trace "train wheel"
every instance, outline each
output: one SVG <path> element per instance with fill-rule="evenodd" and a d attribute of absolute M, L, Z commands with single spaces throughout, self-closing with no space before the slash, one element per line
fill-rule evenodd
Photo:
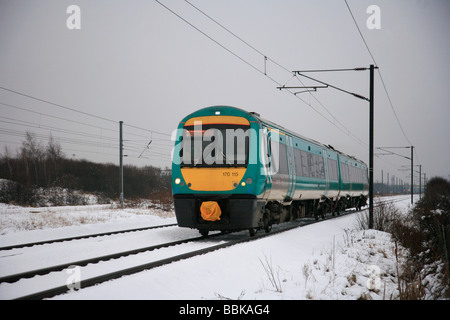
<path fill-rule="evenodd" d="M 264 224 L 264 229 L 266 233 L 269 233 L 272 229 L 272 225 L 270 223 L 270 214 L 266 213 L 264 216 L 263 220 Z"/>
<path fill-rule="evenodd" d="M 249 231 L 249 233 L 251 237 L 255 236 L 256 232 L 256 229 L 252 228 L 248 229 Z"/>
<path fill-rule="evenodd" d="M 323 221 L 325 219 L 326 211 L 327 213 L 326 207 L 327 206 L 323 206 L 321 210 L 321 217 Z"/>
<path fill-rule="evenodd" d="M 207 237 L 209 233 L 209 230 L 199 230 L 200 234 L 204 237 Z"/>

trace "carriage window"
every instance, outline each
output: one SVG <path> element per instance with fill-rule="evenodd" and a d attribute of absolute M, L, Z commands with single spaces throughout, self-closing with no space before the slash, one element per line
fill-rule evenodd
<path fill-rule="evenodd" d="M 328 160 L 328 164 L 329 178 L 331 180 L 338 180 L 338 176 L 337 161 L 329 158 Z"/>
<path fill-rule="evenodd" d="M 342 179 L 344 182 L 350 182 L 349 171 L 349 166 L 347 164 L 343 163 L 340 164 L 341 169 L 341 173 Z"/>
<path fill-rule="evenodd" d="M 296 175 L 299 176 L 304 176 L 303 171 L 302 163 L 301 158 L 301 150 L 297 149 L 294 149 L 294 153 L 296 168 Z"/>
<path fill-rule="evenodd" d="M 288 174 L 288 169 L 287 158 L 286 147 L 287 146 L 282 143 L 279 143 L 279 168 L 278 173 L 283 174 Z"/>
<path fill-rule="evenodd" d="M 311 169 L 309 165 L 308 158 L 309 153 L 305 151 L 297 149 L 294 149 L 294 153 L 296 166 L 296 174 L 297 176 L 310 177 L 310 171 Z"/>
<path fill-rule="evenodd" d="M 309 171 L 310 177 L 323 179 L 325 178 L 324 161 L 322 156 L 310 153 L 307 154 L 307 155 Z"/>
<path fill-rule="evenodd" d="M 323 157 L 309 152 L 297 149 L 294 149 L 296 168 L 296 174 L 299 176 L 316 178 L 325 179 L 325 166 Z"/>
<path fill-rule="evenodd" d="M 325 179 L 325 167 L 324 160 L 323 156 L 319 155 L 315 155 L 317 163 L 318 173 L 318 178 L 323 179 Z"/>
<path fill-rule="evenodd" d="M 302 176 L 307 177 L 309 177 L 310 176 L 308 162 L 308 156 L 307 158 L 308 153 L 305 151 L 302 150 L 300 151 L 301 155 L 302 173 Z"/>

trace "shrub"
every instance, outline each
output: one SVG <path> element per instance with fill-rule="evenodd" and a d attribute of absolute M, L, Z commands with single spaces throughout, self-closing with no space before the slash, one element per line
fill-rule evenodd
<path fill-rule="evenodd" d="M 389 232 L 393 225 L 399 218 L 399 212 L 391 202 L 385 202 L 378 201 L 374 204 L 373 215 L 373 228 L 380 231 Z M 357 227 L 362 230 L 369 229 L 369 213 L 367 209 L 356 216 L 357 222 Z"/>
<path fill-rule="evenodd" d="M 414 299 L 431 298 L 435 299 L 450 298 L 449 266 L 450 246 L 450 182 L 440 177 L 430 179 L 426 187 L 424 197 L 416 203 L 415 207 L 407 214 L 399 214 L 398 210 L 391 204 L 378 203 L 374 208 L 374 229 L 391 233 L 393 240 L 409 250 L 410 255 L 406 264 L 402 266 L 402 272 L 398 275 L 401 286 L 401 299 Z M 357 222 L 360 229 L 368 229 L 369 216 L 367 211 L 357 216 Z M 427 279 L 430 275 L 436 280 L 432 288 L 424 288 L 429 283 Z"/>
<path fill-rule="evenodd" d="M 431 295 L 435 298 L 450 298 L 449 268 L 450 214 L 450 183 L 446 180 L 442 178 L 432 178 L 426 186 L 426 191 L 423 198 L 418 201 L 408 217 L 399 220 L 392 224 L 392 227 L 389 232 L 392 233 L 394 239 L 410 250 L 411 255 L 405 268 L 404 276 L 408 278 L 410 283 L 417 283 L 431 274 L 438 279 L 440 283 Z"/>
<path fill-rule="evenodd" d="M 450 182 L 442 178 L 434 178 L 429 181 L 424 197 L 418 202 L 413 210 L 413 215 L 422 236 L 422 258 L 424 262 L 443 260 L 446 264 L 447 273 L 448 273 L 450 238 Z"/>

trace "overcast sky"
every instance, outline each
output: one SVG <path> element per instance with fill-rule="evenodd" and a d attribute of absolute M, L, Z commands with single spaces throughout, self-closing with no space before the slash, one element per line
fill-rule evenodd
<path fill-rule="evenodd" d="M 0 0 L 0 88 L 0 153 L 4 154 L 4 145 L 13 155 L 19 147 L 26 130 L 33 131 L 45 146 L 50 135 L 61 144 L 67 157 L 117 163 L 119 121 L 124 121 L 125 164 L 170 166 L 171 133 L 184 116 L 200 108 L 212 105 L 230 105 L 259 113 L 264 117 L 302 135 L 312 138 L 368 162 L 368 125 L 369 103 L 331 88 L 295 95 L 288 91 L 275 89 L 279 86 L 318 85 L 304 78 L 293 77 L 292 70 L 327 69 L 378 66 L 392 104 L 383 87 L 379 73 L 375 72 L 375 147 L 415 147 L 414 160 L 428 176 L 450 176 L 450 110 L 449 106 L 450 0 L 346 0 L 369 48 L 367 49 L 344 0 L 215 0 L 105 1 L 44 1 Z M 369 71 L 313 73 L 308 75 L 363 96 L 369 97 Z M 381 181 L 381 170 L 409 182 L 409 160 L 394 155 L 375 158 L 375 181 Z M 67 10 L 71 4 L 80 7 L 80 29 L 70 29 L 77 17 Z M 371 4 L 380 7 L 379 19 L 366 11 Z M 390 149 L 404 156 L 410 156 L 410 148 Z M 380 29 L 368 29 L 367 19 L 379 25 Z M 232 34 L 221 27 L 216 22 L 227 28 Z"/>

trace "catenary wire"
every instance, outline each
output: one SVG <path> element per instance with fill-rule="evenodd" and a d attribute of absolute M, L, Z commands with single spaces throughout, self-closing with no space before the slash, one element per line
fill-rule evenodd
<path fill-rule="evenodd" d="M 331 113 L 315 95 L 310 92 L 308 92 L 317 102 L 343 129 L 339 127 L 333 122 L 321 113 L 309 103 L 290 90 L 286 90 L 307 105 L 311 107 L 314 111 L 333 125 L 338 129 L 348 136 L 352 138 L 359 144 L 367 150 L 369 149 L 368 144 L 360 139 L 354 134 Z M 197 7 L 187 0 L 184 1 L 195 9 L 236 38 L 262 56 L 284 70 L 292 74 L 292 72 L 288 69 L 269 57 L 245 40 L 206 13 L 205 11 Z M 194 26 L 172 10 L 161 4 L 159 1 L 155 0 L 157 2 L 182 20 L 207 37 L 222 47 L 225 47 Z M 262 72 L 257 68 L 247 62 L 242 58 L 238 56 L 238 58 L 250 65 L 259 72 L 267 76 L 267 74 Z M 364 38 L 363 40 L 375 64 L 376 64 L 375 60 Z M 295 78 L 304 86 L 304 83 L 294 74 L 288 81 L 288 82 Z M 394 165 L 389 161 L 376 155 L 374 155 L 382 161 Z M 390 100 L 392 109 L 400 126 L 400 123 L 394 109 L 391 101 Z M 238 55 L 227 48 L 224 49 L 236 56 Z M 377 68 L 384 87 L 385 87 L 379 68 Z M 277 81 L 269 77 L 271 80 L 279 85 Z M 385 89 L 386 93 L 390 99 L 386 87 Z M 361 31 L 360 34 L 362 36 Z"/>
<path fill-rule="evenodd" d="M 74 108 L 69 107 L 43 99 L 15 90 L 0 86 L 0 89 L 41 102 L 74 112 L 92 117 L 112 123 L 117 124 L 118 122 L 110 119 L 74 109 Z M 119 130 L 115 130 L 80 122 L 73 120 L 55 116 L 10 104 L 0 102 L 0 104 L 7 107 L 14 108 L 24 111 L 60 120 L 68 121 L 79 124 L 117 133 Z M 20 120 L 8 118 L 10 124 L 11 124 L 50 130 L 56 130 L 59 132 L 81 135 L 86 135 L 85 133 L 72 131 L 55 127 L 51 127 L 40 124 L 32 123 Z M 94 143 L 98 147 L 107 147 L 100 143 L 89 141 L 89 142 L 67 138 L 58 138 L 59 142 L 69 143 L 73 143 L 92 146 Z M 153 134 L 157 134 L 170 137 L 172 135 L 124 123 L 124 124 L 132 128 L 142 130 Z M 142 137 L 146 137 L 146 136 L 137 134 L 132 132 L 127 132 L 128 135 Z M 101 139 L 115 140 L 115 138 L 109 138 L 102 135 Z M 11 135 L 11 132 L 8 132 L 2 129 L 2 134 L 7 134 Z M 20 135 L 16 132 L 14 132 L 14 136 L 25 136 L 25 134 Z M 44 137 L 41 134 L 40 137 Z M 7 122 L 3 120 L 2 122 Z M 10 121 L 15 121 L 14 123 Z"/>
<path fill-rule="evenodd" d="M 102 117 L 85 112 L 77 110 L 73 108 L 69 107 L 56 103 L 43 99 L 33 96 L 14 90 L 10 89 L 0 86 L 0 89 L 14 93 L 28 98 L 42 102 L 61 108 L 85 115 L 100 119 L 106 121 L 116 123 L 118 122 L 104 117 Z"/>
<path fill-rule="evenodd" d="M 225 46 L 210 36 L 188 21 L 179 14 L 157 0 L 154 0 L 160 5 L 183 21 L 202 34 L 234 56 L 245 63 L 250 66 L 257 71 L 267 77 L 279 86 L 282 86 L 279 82 L 262 71 L 230 49 Z M 367 144 L 362 141 L 354 134 L 333 115 L 310 91 L 309 93 L 327 112 L 331 117 L 343 127 L 346 131 L 339 127 L 332 121 L 319 111 L 310 103 L 309 103 L 300 97 L 290 90 L 286 90 L 311 108 L 323 118 L 338 129 L 348 136 L 356 140 L 359 144 L 367 149 Z M 259 50 L 254 47 L 230 30 L 218 22 L 207 14 L 202 10 L 198 8 L 188 1 L 184 0 L 191 6 L 238 39 L 261 55 L 266 59 L 272 62 L 277 65 L 284 70 L 290 73 L 292 72 L 283 66 L 265 55 Z M 298 78 L 297 80 L 304 85 L 302 81 Z"/>
<path fill-rule="evenodd" d="M 392 100 L 387 89 L 387 87 L 383 78 L 381 72 L 380 68 L 378 67 L 378 73 L 380 77 L 381 82 L 388 99 L 391 108 L 393 112 L 399 126 L 404 136 L 410 145 L 413 145 L 408 137 L 405 132 L 401 124 L 396 111 L 395 110 Z M 378 65 L 376 61 L 373 54 L 370 49 L 361 31 L 350 7 L 347 1 L 348 0 L 344 0 L 346 5 L 355 25 L 364 44 L 375 65 L 378 66 Z"/>
<path fill-rule="evenodd" d="M 292 74 L 290 70 L 271 58 L 266 55 L 255 47 L 219 22 L 215 19 L 199 8 L 197 7 L 187 0 L 184 1 L 216 24 L 236 38 L 259 54 L 279 67 L 289 73 Z M 353 136 L 353 137 L 359 144 L 368 149 L 368 144 L 362 141 L 355 135 L 343 124 L 325 107 L 325 105 L 318 100 L 317 97 L 310 92 L 308 92 L 336 122 L 340 125 L 346 130 L 345 134 L 349 136 Z M 317 112 L 312 106 L 301 98 L 295 93 L 289 92 L 298 98 L 303 102 L 313 108 Z M 296 78 L 304 87 L 304 83 L 299 79 L 295 73 L 288 81 L 288 82 L 294 78 Z M 318 113 L 323 117 L 326 118 L 322 114 Z M 266 73 L 263 74 L 267 75 Z"/>

